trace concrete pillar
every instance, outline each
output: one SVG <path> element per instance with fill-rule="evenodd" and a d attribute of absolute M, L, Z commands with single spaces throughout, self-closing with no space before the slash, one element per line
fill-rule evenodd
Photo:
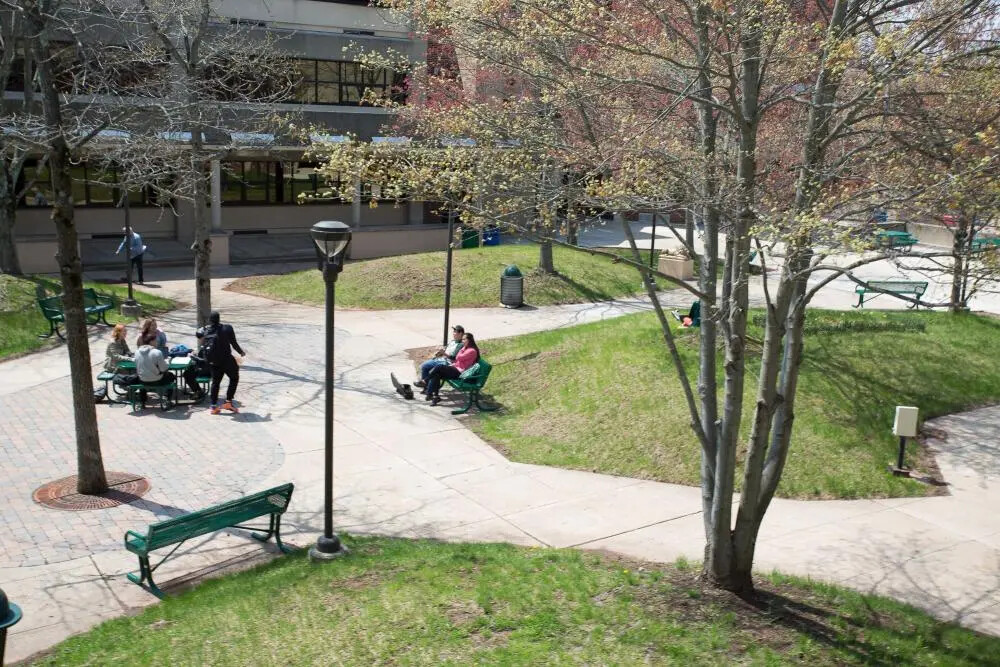
<path fill-rule="evenodd" d="M 211 201 L 211 227 L 213 235 L 222 232 L 221 189 L 221 164 L 219 160 L 211 160 L 211 185 L 210 189 Z"/>

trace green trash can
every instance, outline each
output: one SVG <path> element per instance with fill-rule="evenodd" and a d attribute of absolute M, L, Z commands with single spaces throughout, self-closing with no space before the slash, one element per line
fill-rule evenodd
<path fill-rule="evenodd" d="M 509 308 L 517 308 L 523 306 L 523 275 L 517 266 L 512 264 L 506 267 L 501 276 L 501 281 L 500 300 L 502 305 Z"/>
<path fill-rule="evenodd" d="M 461 231 L 461 243 L 460 247 L 464 249 L 467 248 L 479 248 L 479 231 L 475 229 L 469 229 L 463 228 Z"/>

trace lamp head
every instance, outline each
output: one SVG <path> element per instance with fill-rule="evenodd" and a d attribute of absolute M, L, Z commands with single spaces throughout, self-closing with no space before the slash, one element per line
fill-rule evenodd
<path fill-rule="evenodd" d="M 351 231 L 348 225 L 339 221 L 322 221 L 313 225 L 310 232 L 317 249 L 317 253 L 321 263 L 321 269 L 323 264 L 327 263 L 342 267 L 344 251 L 351 238 Z"/>

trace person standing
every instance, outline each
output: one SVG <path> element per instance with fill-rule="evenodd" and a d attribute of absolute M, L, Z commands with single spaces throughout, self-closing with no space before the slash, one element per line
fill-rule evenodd
<path fill-rule="evenodd" d="M 121 253 L 127 243 L 129 243 L 130 261 L 130 265 L 129 269 L 130 273 L 135 269 L 138 279 L 140 285 L 144 283 L 143 270 L 143 255 L 147 248 L 143 243 L 140 235 L 132 229 L 131 236 L 131 240 L 127 234 L 128 229 L 123 227 L 123 231 L 126 235 L 116 252 L 116 255 Z"/>
<path fill-rule="evenodd" d="M 232 404 L 239 381 L 239 367 L 232 353 L 233 348 L 240 354 L 241 358 L 247 356 L 238 343 L 232 325 L 222 324 L 219 311 L 211 311 L 209 319 L 209 324 L 205 329 L 202 344 L 206 358 L 211 367 L 212 379 L 210 397 L 212 414 L 219 414 L 223 409 L 236 413 L 240 411 Z M 223 374 L 228 378 L 228 382 L 225 402 L 219 407 L 218 396 Z"/>

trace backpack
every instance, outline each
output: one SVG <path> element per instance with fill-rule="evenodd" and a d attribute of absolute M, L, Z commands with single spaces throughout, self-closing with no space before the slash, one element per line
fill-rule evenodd
<path fill-rule="evenodd" d="M 201 349 L 206 360 L 213 365 L 221 365 L 225 362 L 226 357 L 229 352 L 224 342 L 219 338 L 223 325 L 210 326 L 206 328 L 201 344 Z"/>

